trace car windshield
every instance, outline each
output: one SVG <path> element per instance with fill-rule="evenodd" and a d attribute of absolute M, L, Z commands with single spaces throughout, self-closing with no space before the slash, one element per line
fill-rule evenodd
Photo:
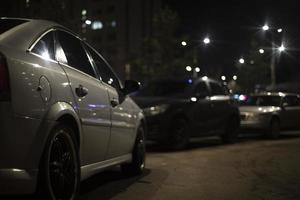
<path fill-rule="evenodd" d="M 186 90 L 189 86 L 190 85 L 189 82 L 181 81 L 155 81 L 147 84 L 135 95 L 138 96 L 177 96 L 184 95 L 186 91 Z"/>
<path fill-rule="evenodd" d="M 280 106 L 281 102 L 281 97 L 279 96 L 250 96 L 246 98 L 244 102 L 243 100 L 241 103 L 242 105 L 253 106 Z"/>
<path fill-rule="evenodd" d="M 26 20 L 12 19 L 0 19 L 0 34 L 2 34 L 15 27 L 26 22 Z"/>

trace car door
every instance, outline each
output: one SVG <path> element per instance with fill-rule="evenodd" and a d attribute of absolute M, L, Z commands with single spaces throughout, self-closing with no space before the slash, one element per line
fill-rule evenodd
<path fill-rule="evenodd" d="M 134 144 L 135 138 L 135 120 L 133 117 L 133 113 L 131 104 L 131 100 L 128 96 L 124 96 L 120 90 L 121 86 L 118 78 L 113 71 L 106 61 L 95 51 L 87 45 L 86 47 L 90 53 L 92 57 L 101 79 L 101 84 L 106 88 L 110 102 L 111 118 L 112 125 L 111 126 L 111 133 L 109 146 L 107 155 L 107 159 L 113 158 L 124 155 L 130 153 Z"/>
<path fill-rule="evenodd" d="M 220 83 L 211 81 L 213 82 L 209 82 L 211 94 L 210 98 L 213 110 L 213 125 L 211 128 L 217 130 L 215 129 L 223 130 L 224 126 L 225 126 L 227 121 L 230 114 L 231 108 L 229 108 L 230 104 L 230 98 L 226 93 L 223 86 Z"/>
<path fill-rule="evenodd" d="M 192 124 L 194 124 L 195 128 L 195 135 L 199 135 L 199 134 L 203 135 L 207 135 L 209 131 L 213 121 L 213 117 L 211 101 L 209 96 L 209 92 L 208 85 L 206 81 L 201 81 L 197 83 L 196 83 L 192 92 L 191 96 L 192 96 L 191 100 L 193 101 L 192 97 L 193 98 L 197 98 L 197 100 L 192 104 L 192 108 L 191 110 L 192 114 L 191 116 Z"/>
<path fill-rule="evenodd" d="M 110 105 L 108 95 L 105 87 L 99 84 L 99 80 L 91 63 L 88 55 L 82 45 L 81 40 L 66 31 L 56 30 L 56 36 L 58 40 L 57 45 L 57 57 L 69 80 L 69 85 L 73 93 L 76 105 L 73 105 L 79 115 L 82 125 L 82 135 L 81 154 L 82 164 L 84 165 L 99 162 L 104 160 L 106 156 L 110 135 L 110 128 L 111 124 L 110 117 Z"/>
<path fill-rule="evenodd" d="M 283 106 L 283 110 L 281 116 L 281 124 L 283 128 L 289 128 L 287 129 L 294 128 L 299 128 L 300 120 L 300 102 L 298 97 L 293 95 L 289 95 L 289 96 L 284 97 L 282 105 Z"/>

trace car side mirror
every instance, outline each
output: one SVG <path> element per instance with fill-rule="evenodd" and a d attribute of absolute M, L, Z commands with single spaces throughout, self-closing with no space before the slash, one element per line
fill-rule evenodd
<path fill-rule="evenodd" d="M 132 80 L 125 80 L 124 87 L 121 89 L 124 95 L 130 94 L 130 93 L 138 91 L 140 88 L 140 83 L 136 81 Z"/>

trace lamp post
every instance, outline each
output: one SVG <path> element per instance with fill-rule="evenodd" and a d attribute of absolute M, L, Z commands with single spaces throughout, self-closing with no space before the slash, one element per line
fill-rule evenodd
<path fill-rule="evenodd" d="M 275 88 L 276 82 L 276 70 L 275 66 L 276 60 L 276 50 L 279 50 L 277 51 L 281 52 L 285 51 L 285 49 L 284 45 L 281 45 L 278 49 L 276 47 L 274 35 L 271 33 L 270 32 L 271 37 L 272 49 L 271 61 L 270 65 L 271 75 L 271 87 L 274 88 Z M 270 31 L 270 28 L 267 24 L 262 27 L 263 32 L 264 31 Z M 278 33 L 282 33 L 283 29 L 281 28 L 279 28 L 275 31 Z M 261 49 L 258 51 L 262 54 L 265 52 L 263 51 L 265 50 Z"/>

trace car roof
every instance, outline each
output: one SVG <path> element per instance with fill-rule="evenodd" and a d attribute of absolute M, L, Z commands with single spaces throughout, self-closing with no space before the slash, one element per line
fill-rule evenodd
<path fill-rule="evenodd" d="M 185 82 L 189 80 L 190 80 L 194 83 L 202 82 L 204 81 L 208 82 L 212 82 L 220 84 L 222 83 L 218 81 L 211 78 L 209 78 L 205 76 L 204 77 L 194 78 L 165 78 L 149 80 L 148 82 L 163 82 L 167 81 L 176 82 Z"/>
<path fill-rule="evenodd" d="M 27 50 L 32 43 L 39 38 L 40 35 L 46 31 L 52 28 L 59 28 L 67 30 L 71 32 L 71 31 L 61 25 L 57 24 L 57 23 L 45 20 L 35 19 L 17 18 L 13 18 L 1 17 L 0 20 L 24 20 L 24 23 L 21 23 L 21 24 L 14 27 L 0 35 L 0 45 L 8 46 L 9 47 L 13 46 L 12 47 L 24 50 Z"/>

